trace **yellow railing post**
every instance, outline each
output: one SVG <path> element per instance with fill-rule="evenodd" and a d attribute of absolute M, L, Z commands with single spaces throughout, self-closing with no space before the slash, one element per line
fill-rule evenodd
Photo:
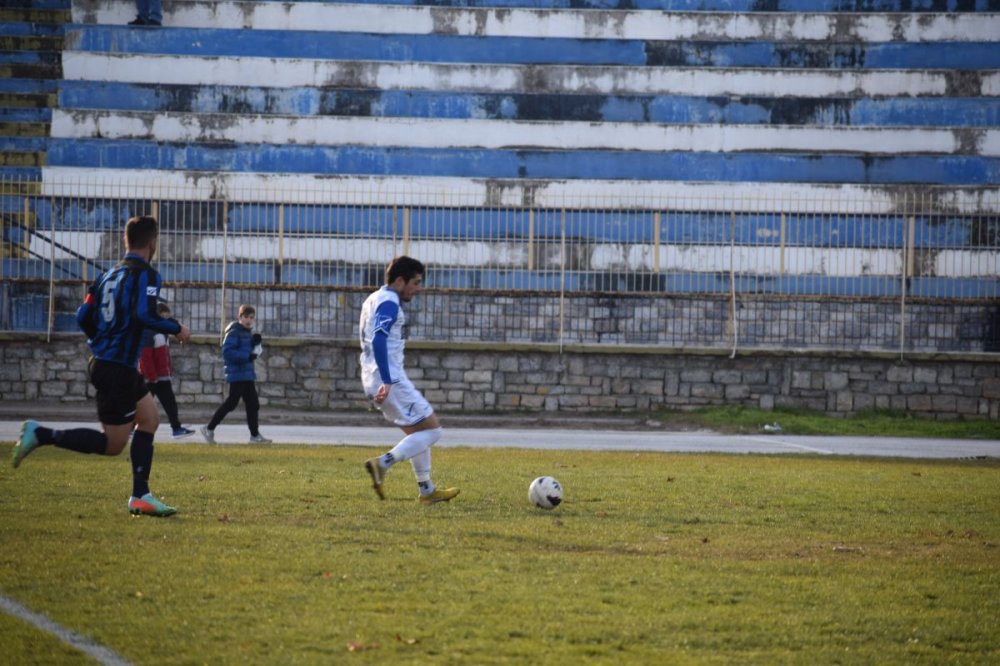
<path fill-rule="evenodd" d="M 278 212 L 278 247 L 277 266 L 276 277 L 278 278 L 278 282 L 281 282 L 281 276 L 283 275 L 284 239 L 284 230 L 285 208 L 284 204 L 280 204 Z"/>

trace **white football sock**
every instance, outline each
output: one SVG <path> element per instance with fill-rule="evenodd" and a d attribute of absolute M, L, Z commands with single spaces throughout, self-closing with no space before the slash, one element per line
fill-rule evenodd
<path fill-rule="evenodd" d="M 428 449 L 440 439 L 443 429 L 439 428 L 418 431 L 408 435 L 401 440 L 389 453 L 393 458 L 392 463 L 408 460 L 420 453 Z"/>
<path fill-rule="evenodd" d="M 429 447 L 423 451 L 417 454 L 410 459 L 411 465 L 413 469 L 414 475 L 418 484 L 422 482 L 429 483 L 431 476 L 431 452 Z"/>

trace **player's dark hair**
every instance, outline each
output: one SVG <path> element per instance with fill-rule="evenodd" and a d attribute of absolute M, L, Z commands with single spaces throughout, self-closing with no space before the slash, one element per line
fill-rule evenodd
<path fill-rule="evenodd" d="M 425 267 L 420 261 L 404 255 L 394 258 L 387 267 L 385 273 L 385 284 L 392 284 L 397 278 L 402 277 L 405 281 L 409 281 L 418 275 L 423 276 L 425 273 Z"/>
<path fill-rule="evenodd" d="M 154 217 L 148 216 L 134 216 L 128 220 L 125 226 L 125 236 L 129 249 L 141 249 L 146 247 L 159 236 L 158 222 Z"/>
<path fill-rule="evenodd" d="M 248 315 L 255 315 L 256 311 L 254 306 L 248 304 L 244 304 L 240 306 L 238 313 L 240 317 Z"/>

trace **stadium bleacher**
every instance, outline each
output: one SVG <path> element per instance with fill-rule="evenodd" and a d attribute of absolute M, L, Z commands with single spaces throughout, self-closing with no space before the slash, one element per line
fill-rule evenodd
<path fill-rule="evenodd" d="M 12 22 L 0 35 L 60 35 L 65 40 L 56 108 L 2 111 L 11 119 L 51 123 L 50 135 L 5 138 L 7 151 L 45 153 L 45 164 L 3 166 L 4 177 L 39 176 L 43 195 L 31 201 L 31 224 L 5 224 L 5 240 L 38 251 L 4 259 L 6 274 L 44 275 L 56 220 L 96 239 L 143 205 L 121 194 L 155 181 L 165 189 L 182 184 L 207 202 L 223 190 L 262 193 L 200 215 L 202 240 L 164 269 L 165 277 L 183 282 L 215 276 L 213 230 L 268 234 L 280 227 L 289 234 L 381 237 L 394 234 L 395 192 L 463 192 L 466 207 L 412 206 L 412 233 L 427 241 L 454 237 L 501 246 L 528 233 L 527 211 L 504 209 L 502 220 L 485 224 L 480 208 L 532 201 L 531 237 L 542 242 L 564 236 L 596 245 L 653 242 L 688 246 L 705 254 L 702 273 L 644 276 L 596 251 L 559 288 L 722 294 L 733 287 L 723 264 L 706 249 L 728 243 L 753 245 L 754 289 L 776 294 L 894 296 L 901 288 L 918 297 L 981 298 L 997 293 L 996 250 L 977 254 L 982 215 L 995 216 L 1000 175 L 1000 3 L 993 0 L 773 1 L 707 0 L 454 0 L 427 2 L 214 2 L 183 0 L 167 3 L 161 30 L 129 27 L 135 6 L 129 0 L 44 0 L 51 11 L 71 9 L 73 22 L 59 29 Z M 472 251 L 466 263 L 436 272 L 439 286 L 488 289 L 495 285 L 533 290 L 553 289 L 553 274 L 523 266 L 483 267 Z M 693 224 L 686 212 L 637 210 L 606 211 L 608 200 L 634 201 L 664 190 L 703 206 L 749 199 L 781 205 L 755 204 L 730 225 Z M 259 260 L 260 248 L 244 247 L 238 278 L 252 281 L 331 285 L 352 284 L 367 269 L 272 265 Z M 872 273 L 898 271 L 898 262 L 879 254 L 899 247 L 908 232 L 914 248 L 933 250 L 944 258 L 908 284 L 875 279 Z M 841 248 L 854 254 L 843 274 L 818 274 L 809 263 Z M 821 218 L 788 202 L 857 202 L 859 210 Z M 78 248 L 56 260 L 64 275 L 87 275 L 91 251 Z M 768 250 L 780 241 L 800 249 L 781 267 L 792 275 L 775 274 Z M 22 77 L 3 83 L 5 91 L 50 92 L 49 81 Z M 893 207 L 916 191 L 933 212 L 916 215 Z M 383 202 L 356 204 L 350 183 L 388 194 Z M 281 190 L 300 190 L 323 190 L 316 203 L 281 199 Z M 41 64 L 41 57 L 7 55 L 8 64 Z M 92 200 L 72 196 L 68 183 L 85 183 Z M 567 219 L 554 212 L 556 204 L 576 209 Z M 947 251 L 969 253 L 970 261 L 956 261 Z M 166 199 L 160 210 L 186 205 Z M 340 178 L 343 195 L 327 186 Z"/>

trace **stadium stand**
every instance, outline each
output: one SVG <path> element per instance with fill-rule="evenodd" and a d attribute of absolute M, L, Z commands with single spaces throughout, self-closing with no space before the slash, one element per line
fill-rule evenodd
<path fill-rule="evenodd" d="M 32 224 L 7 224 L 6 241 L 35 251 L 5 258 L 4 275 L 49 275 L 44 256 L 59 242 L 53 220 L 67 221 L 94 246 L 142 203 L 121 193 L 144 188 L 179 188 L 208 203 L 228 192 L 259 193 L 199 211 L 198 247 L 162 269 L 167 280 L 191 282 L 218 278 L 220 253 L 210 236 L 222 228 L 251 235 L 299 234 L 283 251 L 304 264 L 278 268 L 252 243 L 236 247 L 238 282 L 350 286 L 370 276 L 378 251 L 340 242 L 323 255 L 343 255 L 341 264 L 308 266 L 321 236 L 390 238 L 396 233 L 397 205 L 407 204 L 411 233 L 429 243 L 458 238 L 488 250 L 469 249 L 436 273 L 437 286 L 455 288 L 723 294 L 735 289 L 728 244 L 753 246 L 739 277 L 756 294 L 864 297 L 986 299 L 1000 296 L 996 223 L 1000 161 L 1000 3 L 993 0 L 768 0 L 468 0 L 393 2 L 174 1 L 166 4 L 162 30 L 128 27 L 135 8 L 129 0 L 75 0 L 65 33 L 56 109 L 39 109 L 52 124 L 49 137 L 18 138 L 12 151 L 45 151 L 47 163 L 17 167 L 16 175 L 37 173 L 45 196 L 31 201 Z M 519 256 L 526 238 L 550 243 L 568 237 L 589 248 L 585 257 L 558 278 Z M 651 259 L 620 258 L 615 247 L 647 243 L 701 251 L 700 269 L 667 252 L 650 276 Z M 898 280 L 900 240 L 910 235 L 910 246 L 937 262 L 905 283 Z M 78 248 L 58 255 L 59 275 L 83 278 L 98 253 Z M 689 208 L 723 216 L 736 201 L 746 208 L 732 224 L 691 222 Z M 683 205 L 654 212 L 633 203 L 666 194 Z M 481 210 L 524 206 L 486 224 Z M 444 211 L 436 202 L 453 194 L 464 203 Z M 483 264 L 481 256 L 510 256 L 511 265 Z M 608 213 L 612 201 L 627 201 L 634 209 Z M 70 189 L 83 183 L 93 199 L 80 199 Z M 17 86 L 51 92 L 40 79 Z M 56 13 L 70 7 L 60 0 L 44 0 Z M 918 197 L 924 208 L 917 215 L 904 203 Z M 798 248 L 776 260 L 778 243 Z M 816 271 L 817 262 L 841 269 Z M 305 198 L 280 193 L 313 191 Z"/>

